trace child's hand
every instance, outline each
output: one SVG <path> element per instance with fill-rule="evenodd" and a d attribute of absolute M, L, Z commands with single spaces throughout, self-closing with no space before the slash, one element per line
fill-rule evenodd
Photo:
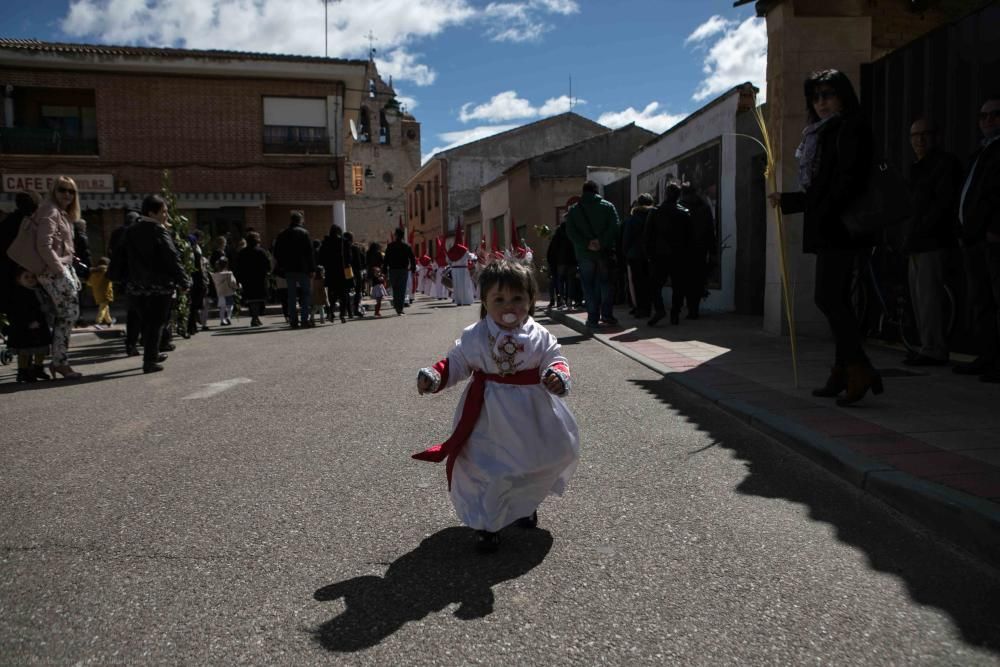
<path fill-rule="evenodd" d="M 433 384 L 431 379 L 424 373 L 418 373 L 417 384 L 418 393 L 422 395 L 431 391 Z"/>
<path fill-rule="evenodd" d="M 563 382 L 559 375 L 553 372 L 546 375 L 543 381 L 546 388 L 552 393 L 556 395 L 562 395 L 565 391 L 565 387 Z"/>

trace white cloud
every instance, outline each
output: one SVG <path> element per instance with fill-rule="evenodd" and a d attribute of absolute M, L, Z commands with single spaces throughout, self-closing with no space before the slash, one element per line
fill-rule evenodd
<path fill-rule="evenodd" d="M 411 113 L 418 106 L 419 102 L 416 98 L 403 93 L 400 89 L 396 88 L 396 98 L 405 111 Z"/>
<path fill-rule="evenodd" d="M 539 117 L 546 117 L 556 115 L 570 111 L 571 107 L 571 98 L 565 94 L 558 97 L 548 99 L 538 110 Z M 572 102 L 572 108 L 587 104 L 586 100 L 573 97 Z"/>
<path fill-rule="evenodd" d="M 735 22 L 726 19 L 718 15 L 714 15 L 697 27 L 685 40 L 685 45 L 694 42 L 700 42 L 720 32 L 723 32 L 732 26 Z"/>
<path fill-rule="evenodd" d="M 657 133 L 661 133 L 671 128 L 677 123 L 687 117 L 687 114 L 673 114 L 659 111 L 660 107 L 659 102 L 653 101 L 648 104 L 641 112 L 631 107 L 619 112 L 606 112 L 597 119 L 598 123 L 614 129 L 621 127 L 633 122 L 639 126 Z"/>
<path fill-rule="evenodd" d="M 555 28 L 544 19 L 545 14 L 556 14 L 566 16 L 579 12 L 580 8 L 576 0 L 520 0 L 516 1 L 491 2 L 482 10 L 482 18 L 487 24 L 486 34 L 492 41 L 521 43 L 541 40 L 541 36 Z"/>
<path fill-rule="evenodd" d="M 110 43 L 249 51 L 320 56 L 324 54 L 324 2 L 315 0 L 71 0 L 69 10 L 59 25 L 68 36 Z M 375 48 L 388 54 L 383 61 L 394 77 L 423 85 L 433 82 L 436 73 L 402 48 L 416 40 L 436 36 L 449 27 L 466 24 L 483 14 L 467 0 L 341 0 L 327 4 L 328 18 L 327 34 L 330 57 L 365 57 L 370 47 L 366 36 L 371 30 L 376 36 Z"/>
<path fill-rule="evenodd" d="M 424 163 L 436 154 L 443 151 L 513 129 L 519 125 L 514 124 L 500 125 L 481 126 L 464 130 L 443 133 L 438 135 L 438 138 L 447 144 L 435 147 L 423 155 L 422 159 L 422 163 Z"/>
<path fill-rule="evenodd" d="M 722 36 L 709 48 L 704 60 L 703 71 L 706 75 L 692 96 L 695 101 L 701 101 L 709 97 L 726 91 L 738 84 L 749 81 L 761 89 L 759 101 L 763 101 L 766 96 L 766 75 L 767 43 L 766 24 L 763 18 L 751 17 L 736 25 L 734 21 L 725 26 Z M 689 36 L 688 41 L 705 26 L 713 20 L 710 19 Z"/>
<path fill-rule="evenodd" d="M 491 98 L 489 102 L 477 105 L 471 102 L 462 105 L 458 117 L 461 122 L 465 123 L 474 120 L 493 123 L 519 119 L 526 119 L 553 116 L 570 110 L 570 98 L 566 95 L 547 99 L 540 107 L 536 107 L 528 100 L 520 97 L 516 91 L 511 90 L 499 93 Z M 586 100 L 573 97 L 573 107 L 586 104 Z"/>
<path fill-rule="evenodd" d="M 459 114 L 459 120 L 464 123 L 474 120 L 490 122 L 497 122 L 534 117 L 539 111 L 527 100 L 519 97 L 516 91 L 511 90 L 499 93 L 491 98 L 489 102 L 474 106 L 471 102 L 462 105 Z"/>
<path fill-rule="evenodd" d="M 374 59 L 381 77 L 392 76 L 394 80 L 412 81 L 419 86 L 428 86 L 435 82 L 437 73 L 426 65 L 418 62 L 419 54 L 412 54 L 401 48 L 397 48 L 389 52 L 387 56 Z"/>

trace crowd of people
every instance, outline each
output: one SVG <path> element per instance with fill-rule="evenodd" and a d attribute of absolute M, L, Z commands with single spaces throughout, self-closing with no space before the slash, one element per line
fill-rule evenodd
<path fill-rule="evenodd" d="M 182 260 L 163 197 L 149 195 L 110 238 L 109 255 L 91 264 L 76 185 L 70 177 L 59 176 L 46 196 L 18 193 L 15 210 L 0 224 L 0 276 L 8 347 L 17 351 L 17 382 L 81 375 L 69 365 L 70 332 L 79 318 L 80 289 L 87 285 L 98 308 L 97 324 L 112 324 L 110 305 L 116 297 L 127 297 L 125 352 L 131 356 L 143 355 L 143 372 L 158 372 L 172 349 L 173 332 L 187 337 L 208 328 L 208 310 L 214 300 L 222 327 L 231 325 L 234 309 L 249 311 L 251 327 L 260 327 L 266 301 L 276 297 L 290 329 L 366 316 L 362 296 L 375 300 L 374 316 L 381 317 L 383 300 L 400 316 L 418 293 L 464 306 L 478 299 L 479 278 L 488 266 L 502 259 L 533 265 L 533 250 L 517 241 L 505 250 L 466 247 L 460 226 L 450 248 L 440 237 L 432 256 L 428 241 L 411 247 L 400 228 L 385 249 L 375 242 L 364 248 L 335 224 L 323 239 L 311 239 L 301 212 L 292 212 L 289 225 L 275 238 L 269 253 L 252 230 L 232 250 L 224 236 L 215 239 L 206 258 L 199 230 L 189 237 L 192 261 Z M 944 268 L 949 254 L 960 247 L 966 279 L 965 303 L 976 354 L 974 361 L 953 365 L 955 373 L 975 375 L 985 382 L 1000 382 L 1000 141 L 1000 97 L 986 97 L 977 116 L 982 142 L 965 167 L 939 143 L 940 128 L 932 117 L 920 116 L 909 127 L 914 160 L 907 174 L 909 211 L 901 230 L 912 302 L 922 347 L 902 361 L 913 366 L 944 365 L 951 357 L 943 323 Z M 550 293 L 548 308 L 586 307 L 588 328 L 619 325 L 614 313 L 617 284 L 624 284 L 632 315 L 655 327 L 668 315 L 675 326 L 685 305 L 688 318 L 697 319 L 709 276 L 719 258 L 713 209 L 696 189 L 682 182 L 668 182 L 660 203 L 647 193 L 639 194 L 622 224 L 615 206 L 600 196 L 598 184 L 587 181 L 551 237 L 546 256 Z M 850 80 L 836 69 L 811 73 L 803 85 L 808 123 L 797 151 L 800 190 L 768 194 L 771 204 L 787 213 L 802 213 L 803 252 L 816 255 L 814 301 L 828 320 L 835 346 L 830 376 L 814 395 L 833 397 L 846 406 L 884 388 L 864 349 L 862 329 L 850 301 L 850 288 L 860 257 L 879 241 L 880 230 L 859 229 L 853 221 L 875 184 L 868 181 L 874 159 L 873 139 Z M 667 284 L 673 289 L 669 312 L 662 294 Z"/>

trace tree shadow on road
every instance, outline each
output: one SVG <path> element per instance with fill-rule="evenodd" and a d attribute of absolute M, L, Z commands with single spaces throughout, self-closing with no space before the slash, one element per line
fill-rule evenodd
<path fill-rule="evenodd" d="M 343 598 L 346 608 L 341 614 L 325 622 L 313 631 L 315 640 L 327 650 L 341 652 L 354 652 L 375 646 L 411 621 L 417 621 L 454 603 L 459 605 L 454 614 L 458 619 L 471 620 L 485 617 L 493 612 L 494 600 L 492 586 L 522 576 L 542 562 L 552 547 L 553 539 L 548 531 L 510 528 L 499 553 L 486 556 L 475 551 L 475 531 L 462 527 L 450 527 L 428 537 L 416 548 L 390 564 L 383 577 L 373 575 L 361 576 L 322 587 L 314 593 L 314 599 L 323 602 Z"/>
<path fill-rule="evenodd" d="M 728 449 L 746 464 L 747 476 L 736 488 L 739 494 L 784 499 L 807 507 L 810 519 L 829 524 L 835 529 L 837 539 L 865 553 L 872 569 L 896 576 L 905 584 L 912 599 L 920 604 L 932 606 L 948 614 L 967 643 L 1000 653 L 1000 577 L 996 571 L 931 537 L 886 506 L 887 512 L 867 513 L 864 493 L 851 494 L 846 482 L 831 475 L 830 484 L 816 484 L 814 476 L 801 474 L 808 459 L 778 445 L 762 448 L 740 437 L 740 426 L 722 416 L 720 409 L 693 396 L 688 399 L 686 390 L 667 378 L 629 381 L 678 412 L 682 417 L 713 438 L 712 446 L 687 453 L 687 457 L 697 456 L 713 446 Z"/>

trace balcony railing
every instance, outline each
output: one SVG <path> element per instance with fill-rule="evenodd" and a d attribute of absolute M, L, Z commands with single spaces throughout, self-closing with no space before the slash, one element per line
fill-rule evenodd
<path fill-rule="evenodd" d="M 85 139 L 74 137 L 69 137 L 60 131 L 47 128 L 13 128 L 5 127 L 0 129 L 0 153 L 7 154 L 40 155 L 98 155 L 98 143 L 96 139 Z"/>
<path fill-rule="evenodd" d="M 299 127 L 292 126 L 264 126 L 263 150 L 264 154 L 330 154 L 329 137 L 325 128 Z"/>

